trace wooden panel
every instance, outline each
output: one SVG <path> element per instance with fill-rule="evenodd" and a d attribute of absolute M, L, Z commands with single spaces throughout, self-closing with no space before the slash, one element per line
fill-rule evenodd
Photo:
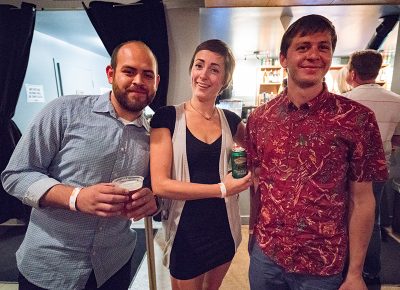
<path fill-rule="evenodd" d="M 205 7 L 209 8 L 222 7 L 264 7 L 279 6 L 283 7 L 288 6 L 303 6 L 326 5 L 355 5 L 362 4 L 366 5 L 383 4 L 400 4 L 400 0 L 266 0 L 205 0 Z"/>
<path fill-rule="evenodd" d="M 371 0 L 367 1 L 363 0 L 335 0 L 330 4 L 335 5 L 345 5 L 354 4 L 352 5 L 361 4 L 371 5 L 376 4 L 400 4 L 400 0 Z"/>
<path fill-rule="evenodd" d="M 306 1 L 302 0 L 270 0 L 268 4 L 270 6 L 299 6 L 318 5 L 330 5 L 332 1 L 333 0 L 310 0 Z M 352 2 L 350 1 L 349 1 L 347 2 Z"/>

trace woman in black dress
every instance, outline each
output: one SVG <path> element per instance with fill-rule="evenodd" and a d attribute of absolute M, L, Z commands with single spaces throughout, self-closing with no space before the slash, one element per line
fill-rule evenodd
<path fill-rule="evenodd" d="M 239 145 L 243 144 L 245 130 L 240 118 L 233 112 L 216 108 L 215 103 L 217 96 L 230 85 L 235 64 L 232 53 L 225 43 L 219 40 L 208 40 L 197 47 L 191 61 L 190 68 L 192 91 L 192 97 L 184 103 L 176 106 L 169 106 L 159 109 L 153 117 L 151 124 L 150 160 L 153 192 L 157 195 L 170 200 L 169 206 L 163 221 L 165 243 L 164 252 L 164 264 L 170 269 L 172 289 L 218 289 L 229 267 L 241 239 L 238 194 L 249 187 L 251 180 L 250 174 L 240 179 L 235 179 L 228 172 L 228 162 L 231 149 L 235 142 Z"/>

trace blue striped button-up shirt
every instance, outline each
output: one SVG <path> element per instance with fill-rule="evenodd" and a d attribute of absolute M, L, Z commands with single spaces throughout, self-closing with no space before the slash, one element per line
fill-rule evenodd
<path fill-rule="evenodd" d="M 130 221 L 119 218 L 105 218 L 64 209 L 39 207 L 39 200 L 45 192 L 55 185 L 61 183 L 68 185 L 84 187 L 103 182 L 109 182 L 117 177 L 129 175 L 149 176 L 149 143 L 148 124 L 142 114 L 133 124 L 125 125 L 118 119 L 109 98 L 109 93 L 99 96 L 65 96 L 52 101 L 37 116 L 18 144 L 6 169 L 2 174 L 3 186 L 8 192 L 34 208 L 25 238 L 17 253 L 17 262 L 20 272 L 31 282 L 43 288 L 52 289 L 83 289 L 92 270 L 94 270 L 98 286 L 102 284 L 127 262 L 133 252 L 136 242 L 136 234 L 130 227 Z"/>

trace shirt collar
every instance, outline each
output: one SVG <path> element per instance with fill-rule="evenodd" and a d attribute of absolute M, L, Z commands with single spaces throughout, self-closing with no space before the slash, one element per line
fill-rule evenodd
<path fill-rule="evenodd" d="M 111 104 L 110 99 L 109 101 L 110 91 L 99 96 L 93 107 L 92 111 L 94 112 L 105 113 L 109 112 L 113 117 L 116 117 L 113 107 Z"/>
<path fill-rule="evenodd" d="M 374 88 L 372 87 L 378 88 L 382 88 L 382 86 L 376 83 L 371 83 L 367 84 L 363 84 L 358 86 L 354 88 L 353 89 L 353 90 L 357 89 L 368 88 Z"/>
<path fill-rule="evenodd" d="M 150 126 L 148 121 L 145 117 L 143 111 L 142 113 L 138 118 L 131 122 L 127 121 L 127 123 L 119 119 L 112 104 L 110 100 L 110 95 L 111 91 L 108 92 L 103 94 L 99 96 L 93 107 L 93 112 L 104 113 L 108 113 L 113 117 L 117 119 L 126 125 L 133 125 L 137 127 L 144 127 L 145 130 L 149 132 L 150 130 Z"/>
<path fill-rule="evenodd" d="M 123 124 L 127 126 L 129 125 L 133 125 L 137 127 L 142 127 L 148 132 L 150 132 L 150 126 L 148 121 L 144 115 L 144 113 L 142 113 L 138 118 L 133 121 L 128 121 L 120 117 L 118 118 Z"/>
<path fill-rule="evenodd" d="M 306 103 L 302 104 L 298 109 L 295 104 L 291 101 L 287 95 L 287 87 L 282 93 L 284 97 L 288 112 L 297 111 L 295 110 L 308 111 L 314 111 L 318 109 L 319 105 L 320 104 L 329 96 L 329 92 L 325 83 L 323 85 L 323 89 L 321 93 Z"/>

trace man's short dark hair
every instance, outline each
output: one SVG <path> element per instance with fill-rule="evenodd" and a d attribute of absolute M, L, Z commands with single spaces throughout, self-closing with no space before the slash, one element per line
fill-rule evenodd
<path fill-rule="evenodd" d="M 350 57 L 349 63 L 348 67 L 349 71 L 354 70 L 359 78 L 364 81 L 374 79 L 377 77 L 381 68 L 383 60 L 382 55 L 378 51 L 370 49 L 366 49 L 368 50 L 363 50 L 354 52 Z"/>
<path fill-rule="evenodd" d="M 281 54 L 286 57 L 288 49 L 292 42 L 294 37 L 300 35 L 301 37 L 315 33 L 328 31 L 331 35 L 332 51 L 334 51 L 336 46 L 337 40 L 337 35 L 334 26 L 330 20 L 325 17 L 320 15 L 313 14 L 302 17 L 289 26 L 285 32 L 282 38 L 280 49 Z"/>
<path fill-rule="evenodd" d="M 116 69 L 117 65 L 117 58 L 119 50 L 124 46 L 130 43 L 135 43 L 142 46 L 149 51 L 154 58 L 155 59 L 156 67 L 156 74 L 158 71 L 158 62 L 156 57 L 152 50 L 144 42 L 136 40 L 131 40 L 121 43 L 115 47 L 112 53 L 111 58 L 110 64 L 113 69 Z"/>

